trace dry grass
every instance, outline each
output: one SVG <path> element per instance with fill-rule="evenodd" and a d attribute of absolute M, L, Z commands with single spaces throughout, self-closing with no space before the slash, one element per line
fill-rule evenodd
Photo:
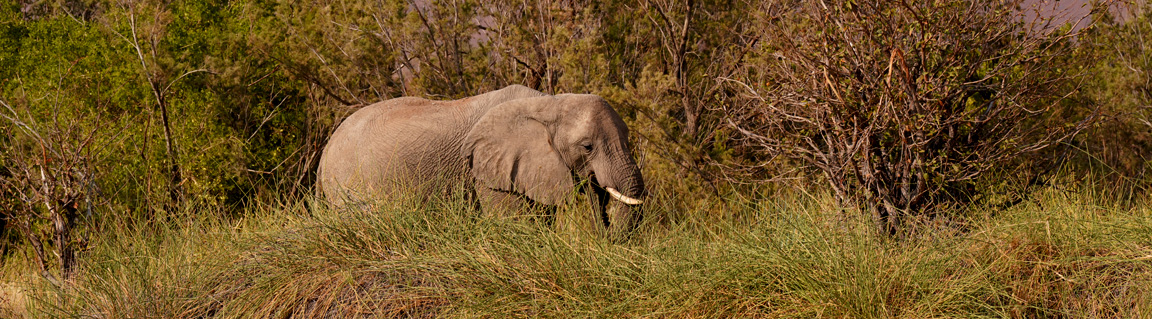
<path fill-rule="evenodd" d="M 972 225 L 968 231 L 922 231 L 918 236 L 896 241 L 874 234 L 868 223 L 844 217 L 828 196 L 778 196 L 753 202 L 730 200 L 701 211 L 667 212 L 668 205 L 653 203 L 648 213 L 680 217 L 650 218 L 631 241 L 617 244 L 601 238 L 567 214 L 559 217 L 559 224 L 549 228 L 537 222 L 482 216 L 459 201 L 428 203 L 385 203 L 369 208 L 338 210 L 291 205 L 251 213 L 241 221 L 205 220 L 125 226 L 101 239 L 84 257 L 80 276 L 70 287 L 53 287 L 39 280 L 23 284 L 30 290 L 26 311 L 34 317 L 243 317 L 247 318 L 416 317 L 843 317 L 866 318 L 987 317 L 1139 318 L 1152 316 L 1152 212 L 1139 201 L 1101 201 L 1103 195 L 1085 191 L 1043 191 L 1030 202 L 1004 211 L 973 212 L 960 222 Z"/>
<path fill-rule="evenodd" d="M 27 313 L 26 304 L 27 303 L 26 292 L 19 286 L 13 283 L 0 283 L 0 317 L 7 318 L 20 318 L 22 315 Z"/>

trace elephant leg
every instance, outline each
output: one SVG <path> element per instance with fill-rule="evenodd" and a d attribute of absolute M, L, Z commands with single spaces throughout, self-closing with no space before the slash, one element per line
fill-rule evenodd
<path fill-rule="evenodd" d="M 582 188 L 582 194 L 588 204 L 587 207 L 582 207 L 575 213 L 580 227 L 592 232 L 597 236 L 602 236 L 606 234 L 605 230 L 608 225 L 608 217 L 606 207 L 610 199 L 608 193 L 602 189 L 586 182 Z"/>
<path fill-rule="evenodd" d="M 605 214 L 608 219 L 608 232 L 613 239 L 619 241 L 626 240 L 631 237 L 633 231 L 638 226 L 642 219 L 643 214 L 637 211 L 643 208 L 626 205 L 618 201 L 613 201 L 605 207 Z"/>
<path fill-rule="evenodd" d="M 476 186 L 475 193 L 481 209 L 485 214 L 501 217 L 511 217 L 517 215 L 523 208 L 515 194 L 495 190 L 481 186 Z"/>
<path fill-rule="evenodd" d="M 543 221 L 547 226 L 552 226 L 555 218 L 555 207 L 541 204 L 533 202 L 525 196 L 513 193 L 500 191 L 481 186 L 477 186 L 475 192 L 481 210 L 486 214 L 490 214 L 502 218 L 511 218 L 527 216 L 531 219 Z"/>
<path fill-rule="evenodd" d="M 593 213 L 589 218 L 592 222 L 592 226 L 599 232 L 607 235 L 615 240 L 625 240 L 630 236 L 630 232 L 638 225 L 641 216 L 638 211 L 639 207 L 632 207 L 616 200 L 613 200 L 605 189 L 590 185 L 584 189 L 591 204 Z"/>

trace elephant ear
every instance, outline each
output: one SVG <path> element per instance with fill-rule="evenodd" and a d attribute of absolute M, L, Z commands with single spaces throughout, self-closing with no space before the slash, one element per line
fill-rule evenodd
<path fill-rule="evenodd" d="M 465 158 L 478 187 L 486 187 L 497 190 L 522 194 L 541 204 L 559 205 L 574 187 L 572 173 L 553 146 L 550 126 L 559 116 L 554 97 L 542 97 L 521 99 L 505 102 L 488 111 L 465 136 L 461 151 Z"/>

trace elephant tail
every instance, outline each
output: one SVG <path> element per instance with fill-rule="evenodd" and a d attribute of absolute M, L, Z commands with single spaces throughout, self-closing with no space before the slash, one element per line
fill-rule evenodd
<path fill-rule="evenodd" d="M 323 177 L 322 179 L 323 173 L 323 166 L 317 167 L 317 170 L 313 187 L 313 195 L 316 200 L 318 200 L 322 197 L 323 189 L 322 183 Z"/>

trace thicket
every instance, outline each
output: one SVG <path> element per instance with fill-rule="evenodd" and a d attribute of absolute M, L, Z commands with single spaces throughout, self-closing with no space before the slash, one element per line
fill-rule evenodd
<path fill-rule="evenodd" d="M 1089 156 L 1082 165 L 1106 165 L 1122 176 L 1143 182 L 1149 144 L 1147 23 L 1152 15 L 1142 10 L 1127 20 L 1111 20 L 1106 11 L 1097 11 L 1091 27 L 1037 26 L 1020 20 L 1021 1 L 949 1 L 937 3 L 892 1 L 562 1 L 558 2 L 444 1 L 96 1 L 11 1 L 0 5 L 0 196 L 2 248 L 30 244 L 45 276 L 71 276 L 75 253 L 85 250 L 99 228 L 199 211 L 188 207 L 221 207 L 207 211 L 235 217 L 262 203 L 296 200 L 309 194 L 318 155 L 335 123 L 360 106 L 406 94 L 447 100 L 520 83 L 549 93 L 580 92 L 599 94 L 611 102 L 631 126 L 645 176 L 678 207 L 696 206 L 711 194 L 767 195 L 777 185 L 828 185 L 842 202 L 876 216 L 882 229 L 896 233 L 903 216 L 939 215 L 994 196 L 1001 180 L 1033 186 L 1044 174 L 1071 149 Z"/>
<path fill-rule="evenodd" d="M 830 2 L 799 2 L 771 12 L 779 18 L 761 20 L 758 36 L 766 43 L 753 52 L 759 63 L 744 66 L 743 73 L 724 80 L 732 83 L 736 95 L 720 116 L 737 134 L 736 144 L 758 154 L 771 154 L 793 159 L 819 173 L 840 200 L 872 213 L 879 227 L 895 235 L 906 218 L 958 207 L 992 191 L 978 182 L 986 175 L 1007 172 L 1029 176 L 1039 172 L 1018 165 L 1017 160 L 1065 142 L 1093 123 L 1097 103 L 1071 98 L 1082 85 L 1087 67 L 1073 62 L 1092 58 L 1093 53 L 1072 42 L 1086 30 L 1069 27 L 1092 17 L 1055 12 L 1028 19 L 1029 8 L 1012 1 L 916 2 Z M 1055 159 L 1032 157 L 1044 163 Z M 1051 22 L 1065 19 L 1067 26 Z"/>

